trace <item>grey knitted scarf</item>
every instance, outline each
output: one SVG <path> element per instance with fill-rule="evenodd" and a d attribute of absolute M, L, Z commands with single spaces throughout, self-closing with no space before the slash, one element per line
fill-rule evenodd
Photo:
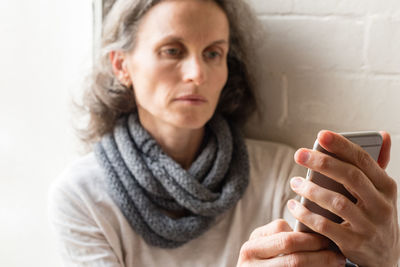
<path fill-rule="evenodd" d="M 244 193 L 248 184 L 249 168 L 247 152 L 243 138 L 237 129 L 228 125 L 227 121 L 220 116 L 215 115 L 206 126 L 206 137 L 199 155 L 188 170 L 183 169 L 180 165 L 163 152 L 161 148 L 140 123 L 136 112 L 118 121 L 113 133 L 105 135 L 95 146 L 94 151 L 97 159 L 105 173 L 107 188 L 109 195 L 118 206 L 134 230 L 150 245 L 165 248 L 173 248 L 178 247 L 199 236 L 211 227 L 216 217 L 234 206 Z M 167 213 L 178 213 L 183 215 L 175 218 Z"/>

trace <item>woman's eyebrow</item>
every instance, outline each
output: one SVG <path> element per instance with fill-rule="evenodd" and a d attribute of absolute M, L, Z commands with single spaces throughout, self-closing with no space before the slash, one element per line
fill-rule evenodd
<path fill-rule="evenodd" d="M 218 45 L 223 44 L 221 45 L 225 44 L 228 44 L 228 41 L 224 39 L 220 39 L 222 40 L 218 40 L 211 43 L 211 45 Z"/>
<path fill-rule="evenodd" d="M 164 37 L 157 43 L 172 42 L 180 42 L 184 41 L 184 39 L 180 37 L 173 35 L 168 35 Z"/>
<path fill-rule="evenodd" d="M 174 35 L 167 35 L 157 42 L 157 44 L 168 43 L 183 42 L 186 41 L 182 38 L 178 36 Z M 228 44 L 228 41 L 225 39 L 219 39 L 221 40 L 212 41 L 210 45 Z"/>

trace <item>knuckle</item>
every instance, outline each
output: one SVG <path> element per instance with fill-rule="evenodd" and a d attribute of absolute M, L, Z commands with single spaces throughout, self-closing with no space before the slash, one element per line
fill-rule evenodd
<path fill-rule="evenodd" d="M 277 245 L 278 249 L 282 251 L 286 251 L 292 247 L 294 242 L 293 237 L 292 239 L 290 235 L 282 235 L 281 237 L 277 239 Z"/>
<path fill-rule="evenodd" d="M 392 196 L 392 198 L 396 196 L 397 196 L 398 188 L 398 186 L 395 180 L 389 177 L 388 182 L 388 191 L 391 198 Z"/>
<path fill-rule="evenodd" d="M 314 198 L 316 195 L 317 187 L 313 185 L 315 184 L 313 184 L 308 182 L 306 182 L 303 189 L 304 193 L 306 193 L 310 198 Z"/>
<path fill-rule="evenodd" d="M 363 174 L 360 169 L 353 167 L 355 168 L 349 168 L 347 172 L 347 180 L 352 182 L 353 186 L 363 186 L 364 183 Z"/>
<path fill-rule="evenodd" d="M 327 219 L 321 218 L 315 221 L 315 227 L 317 232 L 322 233 L 326 233 L 329 228 L 329 225 Z"/>
<path fill-rule="evenodd" d="M 287 267 L 297 267 L 301 265 L 301 260 L 299 256 L 295 254 L 291 254 L 286 256 L 285 259 L 284 266 Z"/>
<path fill-rule="evenodd" d="M 262 227 L 259 227 L 255 229 L 250 235 L 249 240 L 255 239 L 256 238 L 262 234 Z"/>
<path fill-rule="evenodd" d="M 341 212 L 345 211 L 348 207 L 349 205 L 348 200 L 344 197 L 340 195 L 338 195 L 334 197 L 332 201 L 332 206 L 333 210 L 337 212 Z"/>
<path fill-rule="evenodd" d="M 305 218 L 312 215 L 311 211 L 306 208 L 300 208 L 302 209 L 297 209 L 299 210 L 295 212 L 298 212 L 298 216 L 301 218 Z"/>
<path fill-rule="evenodd" d="M 282 232 L 286 232 L 290 230 L 291 230 L 291 228 L 287 222 L 283 219 L 278 219 L 266 225 L 257 228 L 253 230 L 253 231 L 250 235 L 249 240 L 253 240 L 261 237 L 270 236 L 270 235 Z"/>
<path fill-rule="evenodd" d="M 346 183 L 353 188 L 364 188 L 366 185 L 367 187 L 369 182 L 370 183 L 365 175 L 359 168 L 355 167 L 350 167 L 352 168 L 348 168 L 346 175 Z"/>
<path fill-rule="evenodd" d="M 330 166 L 330 158 L 328 156 L 324 155 L 317 161 L 317 166 L 318 166 L 320 170 L 328 169 Z"/>
<path fill-rule="evenodd" d="M 367 167 L 370 163 L 370 157 L 368 153 L 363 150 L 359 150 L 356 155 L 356 161 L 358 166 L 362 168 Z"/>
<path fill-rule="evenodd" d="M 275 221 L 275 223 L 274 227 L 277 232 L 282 232 L 286 230 L 287 226 L 287 222 L 283 219 L 279 219 Z"/>
<path fill-rule="evenodd" d="M 241 261 L 241 262 L 246 261 L 248 261 L 252 259 L 254 254 L 253 251 L 251 243 L 248 241 L 242 245 L 242 246 L 239 253 Z"/>

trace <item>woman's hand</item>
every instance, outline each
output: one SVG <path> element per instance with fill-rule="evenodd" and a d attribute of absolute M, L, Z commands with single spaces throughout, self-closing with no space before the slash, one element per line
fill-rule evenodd
<path fill-rule="evenodd" d="M 319 235 L 315 234 L 297 232 L 293 232 L 291 228 L 285 220 L 276 220 L 268 224 L 253 231 L 249 239 L 241 248 L 237 266 L 277 266 L 281 267 L 300 266 L 305 266 L 309 267 L 318 266 L 345 266 L 345 258 L 341 255 L 327 249 L 329 245 L 329 240 Z"/>
<path fill-rule="evenodd" d="M 289 210 L 296 218 L 313 230 L 329 238 L 335 242 L 345 256 L 353 262 L 363 267 L 372 266 L 396 266 L 400 255 L 400 239 L 397 212 L 397 184 L 384 170 L 389 163 L 391 143 L 389 133 L 381 132 L 383 143 L 378 162 L 374 161 L 370 155 L 361 148 L 340 135 L 329 131 L 321 131 L 318 136 L 318 140 L 321 146 L 338 157 L 337 159 L 320 152 L 300 148 L 295 155 L 295 162 L 323 174 L 344 185 L 347 190 L 358 200 L 356 204 L 340 194 L 325 189 L 313 183 L 301 178 L 293 178 L 291 182 L 292 189 L 297 193 L 339 216 L 344 220 L 340 225 L 321 216 L 311 212 L 298 202 L 292 199 L 288 203 Z"/>

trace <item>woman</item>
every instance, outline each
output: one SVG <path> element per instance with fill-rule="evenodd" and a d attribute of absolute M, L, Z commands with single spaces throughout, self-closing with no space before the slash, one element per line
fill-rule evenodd
<path fill-rule="evenodd" d="M 60 248 L 66 263 L 81 266 L 235 266 L 344 266 L 346 257 L 362 266 L 395 266 L 399 256 L 399 238 L 396 202 L 396 185 L 383 169 L 389 161 L 390 137 L 383 132 L 384 144 L 378 165 L 360 149 L 334 133 L 326 131 L 320 132 L 319 139 L 322 146 L 338 155 L 343 161 L 304 149 L 297 151 L 295 158 L 297 163 L 324 173 L 343 183 L 359 199 L 355 205 L 300 178 L 293 178 L 290 184 L 297 193 L 311 199 L 345 219 L 344 224 L 336 225 L 308 211 L 294 199 L 288 202 L 289 209 L 294 216 L 312 229 L 335 241 L 342 253 L 337 253 L 328 249 L 328 239 L 316 234 L 293 232 L 287 221 L 292 220 L 284 206 L 294 194 L 290 189 L 288 178 L 299 174 L 303 171 L 291 161 L 293 150 L 277 143 L 243 140 L 237 127 L 250 115 L 255 102 L 249 76 L 245 20 L 240 20 L 249 16 L 246 5 L 240 1 L 182 0 L 146 1 L 120 0 L 113 4 L 104 24 L 103 41 L 103 57 L 86 98 L 90 115 L 89 127 L 85 136 L 89 142 L 95 142 L 94 151 L 71 165 L 54 184 L 50 193 L 51 218 L 60 241 Z M 342 179 L 348 175 L 355 179 Z"/>

